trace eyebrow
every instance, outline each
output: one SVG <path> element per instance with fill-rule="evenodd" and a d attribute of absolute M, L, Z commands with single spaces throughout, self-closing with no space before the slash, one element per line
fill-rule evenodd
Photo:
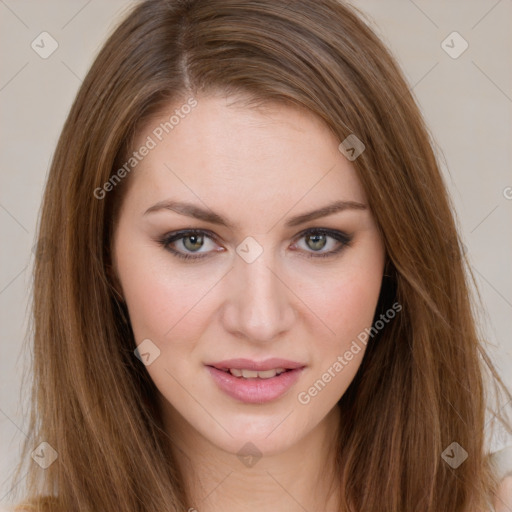
<path fill-rule="evenodd" d="M 231 229 L 235 227 L 222 216 L 208 209 L 200 207 L 191 203 L 182 202 L 170 200 L 164 200 L 157 203 L 146 210 L 144 214 L 165 210 L 173 211 L 179 214 L 191 217 L 211 223 L 223 226 Z M 294 227 L 316 219 L 347 210 L 363 210 L 367 209 L 367 205 L 354 201 L 346 201 L 338 200 L 318 209 L 292 217 L 285 224 L 286 227 Z"/>

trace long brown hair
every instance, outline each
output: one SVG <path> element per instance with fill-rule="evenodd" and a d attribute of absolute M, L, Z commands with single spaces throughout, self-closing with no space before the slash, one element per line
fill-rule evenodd
<path fill-rule="evenodd" d="M 27 501 L 42 509 L 93 512 L 188 510 L 186 491 L 176 461 L 172 432 L 165 432 L 155 401 L 156 389 L 143 365 L 134 355 L 135 344 L 126 309 L 117 296 L 111 266 L 112 232 L 129 176 L 101 198 L 96 194 L 129 157 L 132 143 L 141 126 L 165 106 L 216 90 L 244 95 L 248 106 L 266 103 L 283 103 L 309 109 L 323 120 L 341 142 L 354 134 L 367 148 L 353 163 L 384 239 L 388 260 L 376 316 L 398 301 L 403 310 L 369 345 L 358 373 L 339 403 L 344 419 L 339 438 L 339 484 L 343 509 L 355 512 L 454 512 L 485 509 L 497 486 L 486 452 L 484 429 L 488 383 L 511 398 L 483 349 L 470 288 L 473 277 L 460 246 L 455 214 L 434 154 L 431 139 L 400 68 L 355 8 L 334 0 L 147 0 L 137 4 L 104 45 L 83 82 L 65 124 L 51 166 L 42 207 L 34 280 L 33 325 L 33 391 L 29 436 L 18 475 L 29 464 Z M 33 448 L 44 440 L 58 453 L 58 459 L 43 471 L 29 458 Z M 454 441 L 469 454 L 465 462 L 454 470 L 440 455 Z M 42 495 L 55 496 L 43 504 Z"/>

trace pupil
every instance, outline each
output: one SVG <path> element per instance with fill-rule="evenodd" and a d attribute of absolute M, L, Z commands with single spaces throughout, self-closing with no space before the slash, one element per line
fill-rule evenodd
<path fill-rule="evenodd" d="M 318 235 L 310 235 L 307 237 L 308 241 L 313 241 L 314 246 L 309 246 L 313 249 L 317 249 L 315 250 L 322 249 L 325 245 L 325 235 L 321 234 L 316 234 Z"/>
<path fill-rule="evenodd" d="M 200 248 L 202 244 L 202 238 L 204 238 L 200 235 L 189 235 L 182 240 L 184 244 L 187 249 L 192 251 L 196 250 Z M 187 243 L 186 244 L 187 240 L 193 240 L 192 245 L 192 247 L 189 247 Z M 194 244 L 196 245 L 194 248 Z"/>

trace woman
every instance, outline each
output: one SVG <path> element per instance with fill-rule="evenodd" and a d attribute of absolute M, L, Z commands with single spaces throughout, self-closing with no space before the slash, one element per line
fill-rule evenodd
<path fill-rule="evenodd" d="M 484 416 L 491 382 L 507 401 L 511 398 L 482 348 L 472 312 L 467 278 L 451 205 L 419 111 L 393 58 L 352 8 L 332 0 L 195 0 L 177 1 L 149 0 L 138 4 L 105 44 L 82 85 L 59 140 L 44 198 L 34 288 L 34 398 L 30 438 L 24 458 L 31 461 L 26 502 L 37 510 L 68 511 L 256 510 L 390 511 L 476 511 L 505 506 L 506 495 L 497 493 L 502 475 L 487 454 Z"/>

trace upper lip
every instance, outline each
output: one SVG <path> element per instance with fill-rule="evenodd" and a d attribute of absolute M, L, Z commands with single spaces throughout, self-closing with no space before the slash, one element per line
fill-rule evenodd
<path fill-rule="evenodd" d="M 256 361 L 243 358 L 239 358 L 235 359 L 225 360 L 220 362 L 208 363 L 207 366 L 211 366 L 221 370 L 234 369 L 245 369 L 257 371 L 264 371 L 278 368 L 291 369 L 295 369 L 304 367 L 304 364 L 289 360 L 278 358 L 272 358 L 261 361 Z"/>

